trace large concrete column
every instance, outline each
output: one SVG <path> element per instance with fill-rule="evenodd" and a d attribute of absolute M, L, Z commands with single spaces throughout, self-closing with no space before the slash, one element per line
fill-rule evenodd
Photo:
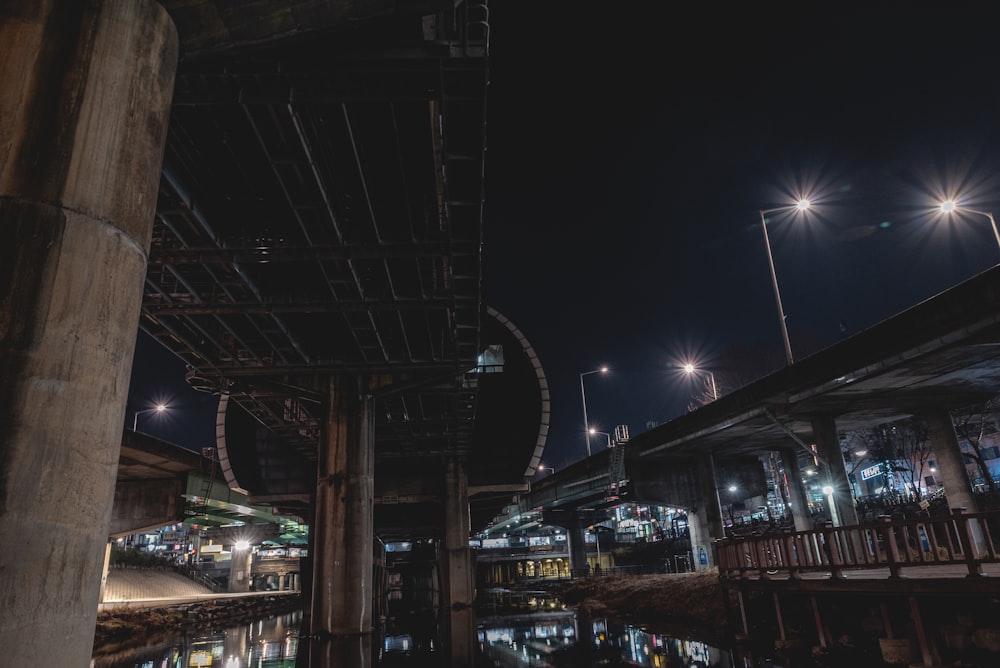
<path fill-rule="evenodd" d="M 836 427 L 835 419 L 831 416 L 823 416 L 812 419 L 813 435 L 816 443 L 817 453 L 825 465 L 826 479 L 823 484 L 833 486 L 833 503 L 836 510 L 834 522 L 836 526 L 854 526 L 859 524 L 858 518 Z"/>
<path fill-rule="evenodd" d="M 250 591 L 250 587 L 252 580 L 251 574 L 252 564 L 252 551 L 250 547 L 239 547 L 231 546 L 231 555 L 228 592 L 243 593 Z"/>
<path fill-rule="evenodd" d="M 570 568 L 572 577 L 580 577 L 588 574 L 588 560 L 586 538 L 588 530 L 587 525 L 574 511 L 566 528 L 569 541 Z"/>
<path fill-rule="evenodd" d="M 807 510 L 808 506 L 806 492 L 803 481 L 802 471 L 799 465 L 797 453 L 794 449 L 784 448 L 780 450 L 782 465 L 787 483 L 789 497 L 788 501 L 790 505 L 795 531 L 806 531 L 813 527 Z"/>
<path fill-rule="evenodd" d="M 468 493 L 468 480 L 465 462 L 458 458 L 449 458 L 445 461 L 444 484 L 444 546 L 441 552 L 442 596 L 442 626 L 449 666 L 470 666 L 474 664 L 475 599 L 472 552 L 469 546 L 471 523 Z"/>
<path fill-rule="evenodd" d="M 972 494 L 969 477 L 950 413 L 946 410 L 931 410 L 922 414 L 928 430 L 928 436 L 937 464 L 939 476 L 945 491 L 949 507 L 964 507 L 969 512 L 978 512 L 976 497 Z"/>
<path fill-rule="evenodd" d="M 326 411 L 320 438 L 314 525 L 311 531 L 313 571 L 310 623 L 312 636 L 319 639 L 370 633 L 372 629 L 373 525 L 374 426 L 371 412 L 372 404 L 369 387 L 362 376 L 346 374 L 329 378 Z"/>
<path fill-rule="evenodd" d="M 0 381 L 0 533 L 18 546 L 0 553 L 0 640 L 6 665 L 82 666 L 89 664 L 145 272 L 177 58 L 177 34 L 164 8 L 150 0 L 40 0 L 33 2 L 5 2 L 0 9 Z"/>
<path fill-rule="evenodd" d="M 689 514 L 689 528 L 694 570 L 701 570 L 715 565 L 713 543 L 725 537 L 725 531 L 715 472 L 714 460 L 710 454 L 696 456 L 696 472 L 701 505 Z M 697 521 L 690 521 L 692 513 Z M 704 556 L 700 553 L 704 547 Z"/>

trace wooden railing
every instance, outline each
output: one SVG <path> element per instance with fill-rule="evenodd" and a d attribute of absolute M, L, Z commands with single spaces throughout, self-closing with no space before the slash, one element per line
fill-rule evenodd
<path fill-rule="evenodd" d="M 952 510 L 950 516 L 904 520 L 884 518 L 877 523 L 857 526 L 834 527 L 829 525 L 814 530 L 778 533 L 716 541 L 716 557 L 721 578 L 767 577 L 782 573 L 795 580 L 805 571 L 828 572 L 835 578 L 842 578 L 845 570 L 887 568 L 891 578 L 899 578 L 903 568 L 948 565 L 965 565 L 969 576 L 983 575 L 982 564 L 1000 562 L 996 537 L 1000 538 L 1000 511 L 966 514 L 961 508 Z"/>

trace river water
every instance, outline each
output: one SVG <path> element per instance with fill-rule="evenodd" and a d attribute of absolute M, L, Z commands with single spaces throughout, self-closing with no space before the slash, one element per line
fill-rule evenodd
<path fill-rule="evenodd" d="M 731 652 L 696 641 L 677 639 L 603 619 L 583 620 L 570 610 L 537 610 L 505 615 L 484 615 L 480 617 L 477 632 L 479 654 L 476 665 L 498 668 L 561 666 L 650 666 L 658 668 L 743 668 L 752 664 L 734 658 Z M 91 668 L 295 668 L 298 650 L 301 613 L 293 613 L 209 634 L 192 633 L 167 639 L 154 645 L 115 656 L 95 657 Z M 373 649 L 371 667 L 408 666 L 419 668 L 441 665 L 438 648 L 398 629 L 395 634 L 383 636 L 381 646 Z M 369 668 L 351 665 L 342 668 Z"/>

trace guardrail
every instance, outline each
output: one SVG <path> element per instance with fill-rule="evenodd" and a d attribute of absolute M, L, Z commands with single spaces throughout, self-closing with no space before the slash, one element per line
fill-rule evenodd
<path fill-rule="evenodd" d="M 842 578 L 846 569 L 888 568 L 890 578 L 900 578 L 903 568 L 949 565 L 964 565 L 969 576 L 981 576 L 983 563 L 1000 563 L 996 536 L 1000 537 L 1000 511 L 966 514 L 962 508 L 954 508 L 948 516 L 903 520 L 881 519 L 878 523 L 840 527 L 829 525 L 813 530 L 724 539 L 716 542 L 716 558 L 721 578 L 764 578 L 781 573 L 792 579 L 799 579 L 804 571 L 827 572 L 834 578 Z"/>

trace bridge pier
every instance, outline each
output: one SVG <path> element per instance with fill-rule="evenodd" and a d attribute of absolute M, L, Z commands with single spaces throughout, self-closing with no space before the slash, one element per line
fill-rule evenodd
<path fill-rule="evenodd" d="M 943 409 L 925 411 L 922 416 L 928 429 L 928 436 L 937 464 L 938 471 L 950 507 L 964 507 L 970 512 L 978 512 L 976 499 L 972 492 L 969 478 L 950 412 Z"/>
<path fill-rule="evenodd" d="M 834 416 L 820 416 L 812 420 L 813 435 L 816 443 L 817 453 L 825 465 L 828 476 L 827 484 L 831 485 L 833 489 L 832 499 L 834 507 L 830 509 L 834 526 L 853 526 L 858 524 L 858 518 L 848 477 Z"/>
<path fill-rule="evenodd" d="M 696 473 L 702 504 L 700 508 L 689 509 L 689 529 L 694 571 L 715 567 L 715 558 L 713 547 L 715 541 L 725 538 L 725 532 L 713 458 L 710 453 L 696 456 Z"/>
<path fill-rule="evenodd" d="M 807 510 L 807 498 L 802 475 L 796 451 L 789 448 L 782 448 L 780 452 L 782 465 L 788 485 L 789 500 L 795 531 L 805 531 L 813 528 Z"/>
<path fill-rule="evenodd" d="M 6 3 L 0 27 L 0 147 L 0 305 L 0 534 L 18 543 L 0 556 L 0 636 L 8 665 L 86 665 L 90 660 L 131 367 L 178 52 L 176 30 L 162 5 L 146 0 L 49 0 L 31 3 Z"/>
<path fill-rule="evenodd" d="M 567 527 L 570 568 L 571 576 L 576 577 L 587 575 L 589 571 L 589 564 L 587 552 L 586 537 L 589 523 L 576 512 L 571 512 Z"/>
<path fill-rule="evenodd" d="M 470 666 L 474 664 L 475 599 L 472 554 L 469 544 L 471 525 L 468 491 L 468 475 L 465 463 L 461 458 L 451 457 L 445 460 L 444 491 L 444 549 L 442 553 L 442 596 L 446 609 L 441 611 L 442 625 L 450 665 L 459 666 L 466 665 Z"/>
<path fill-rule="evenodd" d="M 330 376 L 323 426 L 320 436 L 312 552 L 313 569 L 311 607 L 309 619 L 311 636 L 322 638 L 369 634 L 372 630 L 372 614 L 374 475 L 374 435 L 371 392 L 380 379 L 356 374 Z"/>

